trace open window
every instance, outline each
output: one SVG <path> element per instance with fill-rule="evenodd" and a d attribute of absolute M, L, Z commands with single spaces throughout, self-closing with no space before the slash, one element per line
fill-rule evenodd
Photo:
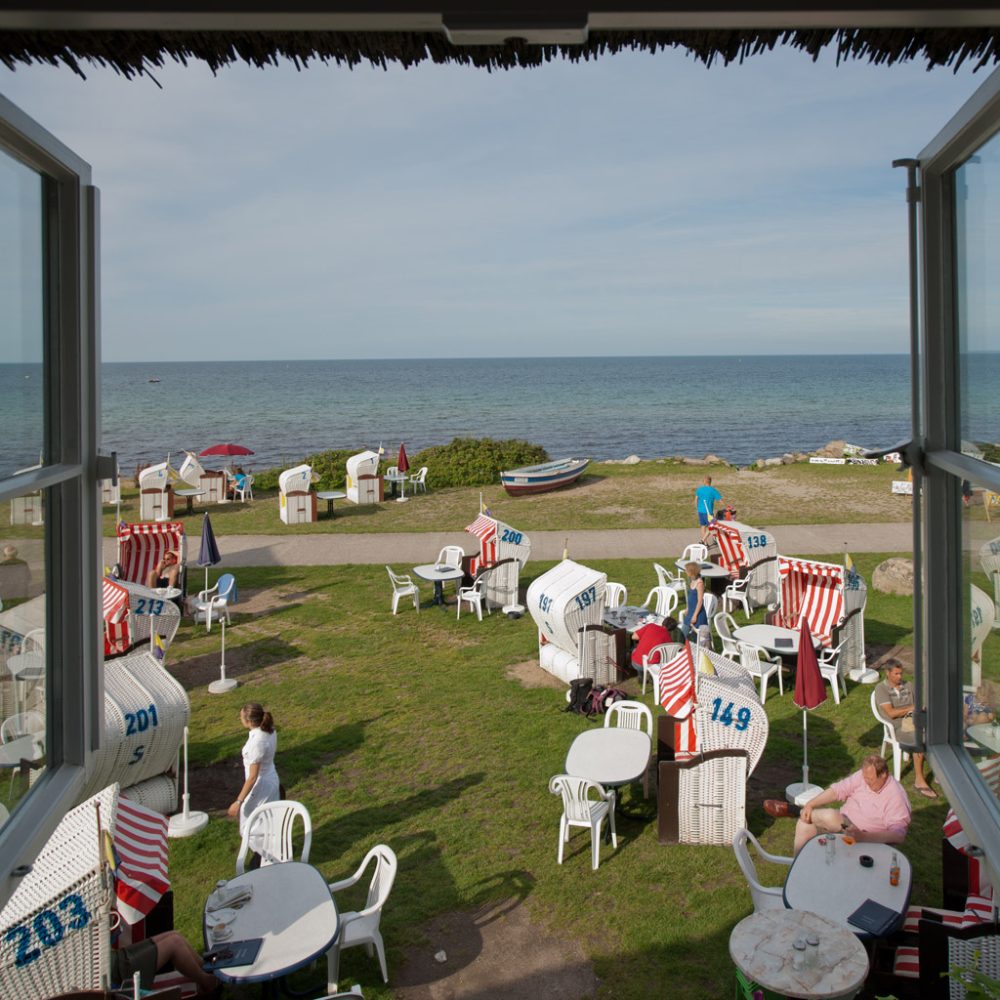
<path fill-rule="evenodd" d="M 1000 73 L 994 73 L 919 157 L 921 335 L 920 426 L 913 429 L 922 454 L 923 473 L 914 479 L 922 524 L 918 542 L 923 563 L 922 635 L 928 748 L 932 764 L 972 840 L 992 858 L 1000 858 L 1000 807 L 989 761 L 1000 757 L 1000 728 L 989 720 L 990 711 L 1000 716 L 1000 474 L 1000 246 Z"/>
<path fill-rule="evenodd" d="M 97 447 L 99 433 L 97 256 L 98 200 L 88 165 L 6 100 L 0 98 L 0 295 L 0 593 L 0 901 L 1 907 L 17 885 L 19 867 L 30 863 L 83 785 L 88 761 L 100 733 L 98 593 L 100 541 Z"/>

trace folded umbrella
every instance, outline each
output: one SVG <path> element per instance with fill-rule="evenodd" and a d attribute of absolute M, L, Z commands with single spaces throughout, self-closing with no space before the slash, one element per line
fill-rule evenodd
<path fill-rule="evenodd" d="M 809 781 L 807 742 L 808 738 L 808 712 L 823 703 L 827 698 L 826 688 L 820 670 L 807 618 L 803 616 L 801 620 L 795 688 L 793 703 L 803 711 L 803 778 L 801 783 L 792 783 L 786 790 L 786 798 L 801 806 L 821 790 L 819 786 L 811 785 Z"/>
<path fill-rule="evenodd" d="M 221 560 L 221 555 L 213 531 L 208 513 L 206 512 L 203 517 L 203 523 L 199 553 L 197 564 L 205 568 L 205 584 L 204 589 L 208 590 L 208 566 L 218 564 Z"/>

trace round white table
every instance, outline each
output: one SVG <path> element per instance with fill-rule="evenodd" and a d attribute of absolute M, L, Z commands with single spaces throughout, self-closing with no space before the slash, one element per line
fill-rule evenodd
<path fill-rule="evenodd" d="M 464 577 L 464 569 L 446 566 L 441 568 L 434 564 L 421 564 L 413 568 L 413 572 L 422 579 L 434 583 L 434 594 L 433 603 L 444 607 L 445 603 L 443 588 L 444 581 L 459 580 Z"/>
<path fill-rule="evenodd" d="M 985 748 L 993 752 L 1000 752 L 1000 724 L 989 722 L 969 726 L 966 731 L 970 738 Z"/>
<path fill-rule="evenodd" d="M 208 926 L 208 913 L 203 920 L 203 930 L 207 947 L 223 951 L 228 943 L 255 938 L 262 938 L 260 950 L 252 964 L 215 969 L 215 975 L 225 983 L 262 983 L 277 996 L 277 981 L 324 955 L 335 942 L 340 932 L 340 921 L 336 905 L 322 874 L 311 865 L 292 861 L 262 867 L 231 879 L 226 889 L 247 885 L 253 887 L 253 897 L 236 910 L 231 922 L 232 936 L 228 941 L 213 942 Z"/>
<path fill-rule="evenodd" d="M 606 608 L 601 615 L 604 623 L 614 628 L 623 628 L 630 632 L 636 632 L 645 625 L 649 623 L 663 624 L 664 618 L 652 612 L 646 607 L 624 605 L 614 608 Z"/>
<path fill-rule="evenodd" d="M 385 480 L 392 484 L 392 494 L 398 502 L 404 502 L 408 499 L 405 495 L 405 485 L 408 480 L 408 475 L 405 473 L 396 473 L 398 474 L 384 476 Z M 396 488 L 397 484 L 402 484 L 402 496 L 396 497 Z"/>
<path fill-rule="evenodd" d="M 21 714 L 24 710 L 25 685 L 30 682 L 44 680 L 46 672 L 46 658 L 44 653 L 31 650 L 7 657 L 6 666 L 15 684 L 17 712 Z"/>
<path fill-rule="evenodd" d="M 807 842 L 794 860 L 787 874 L 783 892 L 785 905 L 794 910 L 806 910 L 819 914 L 862 937 L 870 936 L 849 923 L 847 918 L 867 900 L 871 899 L 897 912 L 901 923 L 908 907 L 912 877 L 912 867 L 898 845 L 856 842 L 850 845 L 844 843 L 843 835 L 823 834 Z M 897 858 L 900 869 L 899 885 L 891 886 L 889 882 L 889 870 L 893 852 Z M 834 838 L 835 844 L 832 858 L 828 857 L 827 848 L 820 840 Z M 862 867 L 859 860 L 862 855 L 869 855 L 875 863 L 871 868 Z"/>
<path fill-rule="evenodd" d="M 186 513 L 189 515 L 193 513 L 193 498 L 206 495 L 207 490 L 203 489 L 178 489 L 174 491 L 175 496 L 185 497 L 187 502 Z"/>
<path fill-rule="evenodd" d="M 762 647 L 769 652 L 782 656 L 797 656 L 800 634 L 799 630 L 764 624 L 754 624 L 737 627 L 733 632 L 733 636 L 737 641 Z M 814 639 L 814 646 L 818 648 L 818 644 Z"/>
<path fill-rule="evenodd" d="M 704 561 L 698 563 L 702 577 L 709 579 L 716 579 L 730 576 L 729 570 L 725 567 L 716 563 L 708 561 Z M 679 559 L 675 561 L 675 565 L 682 573 L 687 565 L 685 561 Z"/>
<path fill-rule="evenodd" d="M 614 727 L 602 728 L 585 730 L 573 740 L 566 757 L 565 772 L 573 776 L 587 778 L 603 785 L 612 787 L 626 784 L 640 777 L 645 771 L 651 750 L 651 738 L 643 731 Z"/>
<path fill-rule="evenodd" d="M 346 499 L 346 493 L 338 491 L 318 491 L 316 495 L 318 499 L 326 500 L 328 505 L 328 518 L 335 518 L 333 500 Z"/>
<path fill-rule="evenodd" d="M 729 947 L 732 960 L 741 971 L 758 985 L 787 997 L 820 1000 L 854 997 L 867 977 L 869 966 L 867 951 L 855 935 L 820 915 L 810 912 L 768 909 L 750 915 L 738 923 L 731 933 Z M 819 938 L 819 944 L 815 951 L 815 961 L 796 969 L 793 963 L 794 941 L 811 934 Z"/>

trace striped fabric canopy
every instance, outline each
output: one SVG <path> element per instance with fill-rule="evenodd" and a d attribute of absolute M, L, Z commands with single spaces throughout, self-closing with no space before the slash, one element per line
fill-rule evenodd
<path fill-rule="evenodd" d="M 474 574 L 480 569 L 493 565 L 497 560 L 497 536 L 498 522 L 494 519 L 485 514 L 480 514 L 473 523 L 467 526 L 464 530 L 480 540 L 480 555 L 472 560 L 470 571 Z"/>
<path fill-rule="evenodd" d="M 825 646 L 830 646 L 832 630 L 844 616 L 844 567 L 834 564 L 820 563 L 779 556 L 780 594 L 780 606 L 774 624 L 787 628 L 798 628 L 802 617 L 808 619 L 811 635 Z"/>
<path fill-rule="evenodd" d="M 732 525 L 724 521 L 716 520 L 709 526 L 709 530 L 714 533 L 719 546 L 722 565 L 732 574 L 738 575 L 740 569 L 750 563 L 739 530 Z"/>
<path fill-rule="evenodd" d="M 667 714 L 679 720 L 675 725 L 675 758 L 679 760 L 688 759 L 697 752 L 697 735 L 695 723 L 696 690 L 694 661 L 689 643 L 685 643 L 678 655 L 661 667 L 659 679 L 661 704 Z"/>
<path fill-rule="evenodd" d="M 133 924 L 146 917 L 170 886 L 168 872 L 167 817 L 119 796 L 113 836 L 113 841 L 118 863 L 116 879 L 117 909 L 126 923 Z"/>
<path fill-rule="evenodd" d="M 129 596 L 127 589 L 115 581 L 105 578 L 102 581 L 102 616 L 105 623 L 105 638 L 104 651 L 106 656 L 125 652 L 130 645 L 130 633 L 128 624 Z"/>
<path fill-rule="evenodd" d="M 182 566 L 184 562 L 184 526 L 181 522 L 143 523 L 134 524 L 122 523 L 118 525 L 118 559 L 124 580 L 145 585 L 149 571 L 154 569 L 162 556 L 168 549 L 177 552 Z"/>

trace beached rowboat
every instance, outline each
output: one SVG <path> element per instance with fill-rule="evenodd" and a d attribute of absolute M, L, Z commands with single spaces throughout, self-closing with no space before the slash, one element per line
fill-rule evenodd
<path fill-rule="evenodd" d="M 542 493 L 562 487 L 575 482 L 587 468 L 590 459 L 565 458 L 547 463 L 501 472 L 501 481 L 508 494 L 513 496 Z"/>

